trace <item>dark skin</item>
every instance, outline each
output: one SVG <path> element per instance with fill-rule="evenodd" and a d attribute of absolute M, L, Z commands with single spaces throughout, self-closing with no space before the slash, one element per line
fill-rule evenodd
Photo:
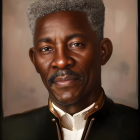
<path fill-rule="evenodd" d="M 37 71 L 41 76 L 43 82 L 49 92 L 49 96 L 54 104 L 66 112 L 72 115 L 82 110 L 90 105 L 94 102 L 96 102 L 100 95 L 102 91 L 101 86 L 101 65 L 104 65 L 109 59 L 112 53 L 112 44 L 110 40 L 106 38 L 102 39 L 100 43 L 97 40 L 96 34 L 91 28 L 89 24 L 86 16 L 84 13 L 71 11 L 58 12 L 47 15 L 37 20 L 34 37 L 34 47 L 29 50 L 29 54 L 30 58 L 34 65 Z M 60 75 L 52 80 L 52 85 L 49 85 L 48 79 L 57 71 L 61 71 L 64 75 Z M 66 70 L 70 70 L 81 75 L 81 79 L 76 75 L 69 75 L 65 73 Z"/>

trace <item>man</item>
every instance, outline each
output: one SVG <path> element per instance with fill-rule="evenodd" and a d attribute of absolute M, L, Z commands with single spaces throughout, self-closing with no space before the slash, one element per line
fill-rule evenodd
<path fill-rule="evenodd" d="M 33 36 L 34 47 L 29 50 L 29 56 L 37 71 L 40 75 L 45 86 L 49 93 L 49 105 L 44 107 L 20 114 L 6 117 L 3 122 L 3 140 L 58 140 L 56 139 L 63 140 L 139 140 L 139 120 L 137 110 L 127 107 L 123 105 L 115 104 L 111 99 L 107 98 L 101 86 L 101 65 L 104 65 L 109 59 L 112 53 L 112 42 L 107 38 L 103 38 L 104 14 L 105 9 L 102 0 L 41 0 L 31 4 L 27 12 L 30 26 Z"/>

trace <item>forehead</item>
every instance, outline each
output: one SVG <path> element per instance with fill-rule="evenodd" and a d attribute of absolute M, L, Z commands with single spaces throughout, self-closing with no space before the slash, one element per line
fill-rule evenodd
<path fill-rule="evenodd" d="M 58 12 L 46 15 L 43 17 L 37 20 L 36 24 L 35 31 L 34 39 L 37 40 L 41 37 L 43 37 L 47 35 L 50 36 L 55 34 L 56 35 L 60 35 L 65 36 L 69 34 L 78 33 L 82 33 L 86 35 L 91 34 L 95 34 L 93 30 L 91 28 L 85 13 L 80 12 L 76 11 L 61 11 L 63 12 Z"/>

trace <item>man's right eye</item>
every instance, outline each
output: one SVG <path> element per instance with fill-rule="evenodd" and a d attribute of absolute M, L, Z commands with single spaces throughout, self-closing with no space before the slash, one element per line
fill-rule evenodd
<path fill-rule="evenodd" d="M 41 49 L 42 52 L 51 51 L 53 50 L 49 47 L 45 47 Z"/>

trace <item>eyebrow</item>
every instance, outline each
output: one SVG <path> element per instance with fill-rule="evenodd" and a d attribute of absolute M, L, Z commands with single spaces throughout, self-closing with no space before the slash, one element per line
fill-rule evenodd
<path fill-rule="evenodd" d="M 42 38 L 38 40 L 37 43 L 38 44 L 42 42 L 48 42 L 48 43 L 52 42 L 51 38 Z"/>
<path fill-rule="evenodd" d="M 67 40 L 69 40 L 76 37 L 81 37 L 86 39 L 86 36 L 80 33 L 74 33 L 76 34 L 71 34 L 67 36 L 66 37 Z"/>
<path fill-rule="evenodd" d="M 86 39 L 85 35 L 84 35 L 80 33 L 74 33 L 76 34 L 71 34 L 66 36 L 66 39 L 69 40 L 76 37 L 81 37 Z M 52 39 L 50 38 L 42 38 L 38 40 L 37 43 L 38 44 L 42 42 L 46 42 L 51 43 L 52 41 Z"/>

